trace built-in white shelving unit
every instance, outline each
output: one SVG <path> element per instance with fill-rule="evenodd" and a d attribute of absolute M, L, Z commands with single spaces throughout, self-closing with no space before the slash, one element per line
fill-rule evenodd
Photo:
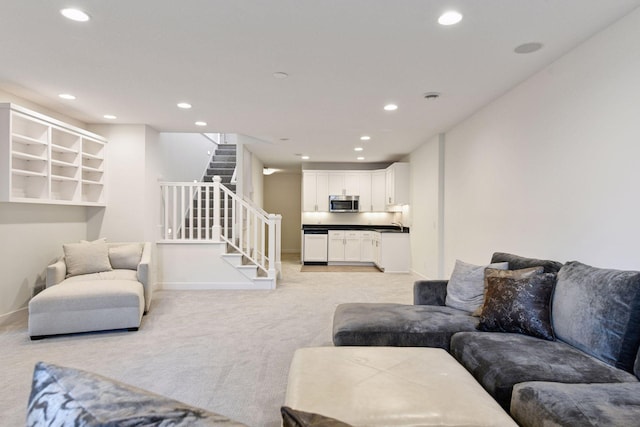
<path fill-rule="evenodd" d="M 106 206 L 105 177 L 106 141 L 103 137 L 19 106 L 8 103 L 0 103 L 0 180 L 0 201 L 11 202 L 41 203 L 98 206 Z"/>

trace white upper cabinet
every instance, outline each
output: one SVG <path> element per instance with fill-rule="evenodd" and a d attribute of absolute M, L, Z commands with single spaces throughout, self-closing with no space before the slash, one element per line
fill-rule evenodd
<path fill-rule="evenodd" d="M 106 140 L 99 136 L 14 104 L 5 103 L 0 105 L 0 175 L 2 179 L 0 183 L 0 201 L 100 206 L 105 206 L 105 172 Z"/>
<path fill-rule="evenodd" d="M 328 195 L 342 195 L 359 196 L 359 212 L 383 212 L 396 210 L 396 205 L 409 204 L 409 163 L 394 163 L 386 169 L 376 170 L 332 171 L 328 170 L 320 171 L 303 171 L 303 212 L 328 212 Z"/>
<path fill-rule="evenodd" d="M 359 174 L 358 178 L 359 182 L 359 208 L 360 212 L 370 212 L 373 210 L 372 199 L 372 174 L 368 171 L 365 173 Z"/>
<path fill-rule="evenodd" d="M 361 173 L 357 172 L 329 172 L 329 185 L 329 195 L 360 195 L 360 180 L 359 180 Z"/>
<path fill-rule="evenodd" d="M 325 172 L 311 172 L 305 171 L 303 174 L 303 182 L 302 189 L 303 193 L 302 197 L 303 201 L 303 212 L 328 212 L 329 208 L 328 201 L 329 192 L 328 183 L 328 174 Z"/>
<path fill-rule="evenodd" d="M 386 169 L 386 192 L 385 201 L 387 205 L 402 205 L 409 204 L 409 195 L 410 191 L 409 186 L 409 163 L 394 163 Z"/>
<path fill-rule="evenodd" d="M 386 205 L 387 207 L 386 198 L 386 170 L 377 170 L 372 172 L 371 179 L 371 204 L 373 212 L 381 212 L 386 211 Z"/>

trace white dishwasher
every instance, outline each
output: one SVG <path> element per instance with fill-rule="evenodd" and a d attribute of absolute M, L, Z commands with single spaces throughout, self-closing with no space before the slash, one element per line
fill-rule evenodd
<path fill-rule="evenodd" d="M 328 247 L 328 230 L 304 230 L 304 251 L 303 264 L 326 264 L 328 259 L 327 253 Z"/>

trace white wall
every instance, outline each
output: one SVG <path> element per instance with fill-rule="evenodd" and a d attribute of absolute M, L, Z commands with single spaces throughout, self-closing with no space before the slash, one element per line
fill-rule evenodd
<path fill-rule="evenodd" d="M 46 266 L 63 254 L 62 244 L 86 239 L 86 208 L 77 206 L 64 206 L 18 203 L 0 203 L 0 269 L 3 273 L 0 282 L 0 324 L 12 321 L 11 313 L 26 307 L 35 290 L 41 289 L 45 282 Z M 45 108 L 33 102 L 7 92 L 0 91 L 0 102 L 11 102 L 79 127 L 85 127 L 85 124 Z"/>
<path fill-rule="evenodd" d="M 86 219 L 84 207 L 11 203 L 0 203 L 0 270 L 2 274 L 0 281 L 0 325 L 7 317 L 2 315 L 16 311 L 27 306 L 28 302 L 34 293 L 34 289 L 40 290 L 44 287 L 46 275 L 46 267 L 63 254 L 62 247 L 63 243 L 76 242 L 86 238 Z"/>
<path fill-rule="evenodd" d="M 475 263 L 488 262 L 493 251 L 505 251 L 528 256 L 556 259 L 561 261 L 578 260 L 595 266 L 640 270 L 640 224 L 640 199 L 637 194 L 640 183 L 640 54 L 640 9 L 583 44 L 451 130 L 446 136 L 445 189 L 445 263 L 448 277 L 456 258 Z"/>
<path fill-rule="evenodd" d="M 439 135 L 432 138 L 412 153 L 409 159 L 411 176 L 410 207 L 412 270 L 416 273 L 429 278 L 441 278 L 443 274 L 442 258 L 443 216 L 442 206 L 443 190 L 442 176 L 444 156 L 444 135 Z"/>
<path fill-rule="evenodd" d="M 159 234 L 159 174 L 159 150 L 152 145 L 157 144 L 157 132 L 144 125 L 93 125 L 90 129 L 108 139 L 107 164 L 107 207 L 103 209 L 90 209 L 88 229 L 89 238 L 105 237 L 110 241 L 155 241 Z M 156 218 L 150 218 L 153 205 L 157 206 Z"/>
<path fill-rule="evenodd" d="M 163 132 L 158 135 L 159 154 L 162 158 L 161 162 L 162 180 L 169 182 L 191 182 L 194 180 L 200 181 L 209 163 L 210 158 L 216 148 L 216 144 L 201 134 L 195 133 L 175 133 Z"/>
<path fill-rule="evenodd" d="M 264 210 L 270 213 L 278 214 L 282 214 L 281 231 L 281 247 L 283 253 L 299 253 L 301 248 L 301 173 L 287 173 L 279 172 L 264 177 Z"/>

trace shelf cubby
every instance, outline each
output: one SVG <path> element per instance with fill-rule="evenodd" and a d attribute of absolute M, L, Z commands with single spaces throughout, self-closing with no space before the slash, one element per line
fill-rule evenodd
<path fill-rule="evenodd" d="M 100 136 L 41 114 L 10 103 L 0 103 L 0 176 L 9 178 L 0 180 L 0 201 L 13 202 L 48 203 L 99 206 L 105 206 L 105 168 L 106 140 Z"/>

